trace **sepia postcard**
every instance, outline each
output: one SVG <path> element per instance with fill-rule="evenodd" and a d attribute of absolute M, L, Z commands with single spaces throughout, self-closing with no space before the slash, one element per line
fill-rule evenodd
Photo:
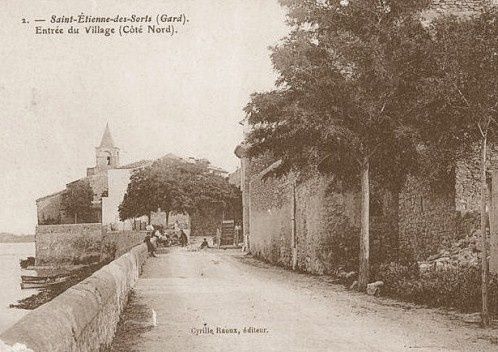
<path fill-rule="evenodd" d="M 405 351 L 498 351 L 498 0 L 0 0 L 0 352 L 276 351 L 280 352 Z"/>

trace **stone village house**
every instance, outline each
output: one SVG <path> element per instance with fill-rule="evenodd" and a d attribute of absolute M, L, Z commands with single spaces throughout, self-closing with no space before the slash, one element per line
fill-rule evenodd
<path fill-rule="evenodd" d="M 149 166 L 154 161 L 144 160 L 120 166 L 119 154 L 121 150 L 115 145 L 108 126 L 106 126 L 101 142 L 95 149 L 96 165 L 87 169 L 86 176 L 69 184 L 83 180 L 88 181 L 93 191 L 92 209 L 93 207 L 93 219 L 84 219 L 85 223 L 74 223 L 77 219 L 66 212 L 62 205 L 62 198 L 65 190 L 46 196 L 36 200 L 38 223 L 35 236 L 35 249 L 36 253 L 35 266 L 68 266 L 93 263 L 117 257 L 143 241 L 144 233 L 139 230 L 144 230 L 147 224 L 176 227 L 176 223 L 188 234 L 196 235 L 196 229 L 201 229 L 203 235 L 216 234 L 215 228 L 211 233 L 206 233 L 207 225 L 215 223 L 218 227 L 222 221 L 212 216 L 193 214 L 195 215 L 172 213 L 168 214 L 160 209 L 140 218 L 121 221 L 119 217 L 119 206 L 123 200 L 129 184 L 131 175 L 135 170 Z M 228 175 L 226 171 L 212 165 L 206 160 L 200 160 L 193 158 L 181 158 L 172 154 L 168 154 L 163 157 L 178 160 L 188 163 L 203 162 L 210 173 L 224 177 Z"/>
<path fill-rule="evenodd" d="M 246 155 L 246 146 L 243 142 L 234 152 L 241 160 L 240 183 L 243 194 L 243 229 L 246 243 L 252 253 L 268 261 L 291 268 L 318 274 L 330 272 L 346 262 L 348 258 L 339 258 L 335 247 L 359 241 L 360 207 L 360 192 L 343 192 L 334 186 L 329 176 L 318 174 L 303 181 L 298 180 L 298 175 L 291 174 L 279 179 L 265 177 L 279 162 L 265 158 L 249 159 Z M 422 260 L 460 238 L 469 235 L 473 228 L 478 228 L 480 191 L 478 154 L 474 158 L 457 163 L 445 192 L 434 192 L 420 177 L 412 176 L 407 179 L 399 194 L 379 193 L 371 199 L 371 259 L 373 263 L 395 259 L 408 255 L 417 260 Z M 497 1 L 477 0 L 434 0 L 428 15 L 433 16 L 442 13 L 468 14 L 480 10 L 484 6 Z M 498 272 L 498 241 L 492 235 L 491 246 L 491 270 Z M 498 153 L 493 153 L 489 164 L 490 170 L 498 170 Z"/>
<path fill-rule="evenodd" d="M 86 176 L 67 185 L 83 180 L 88 181 L 94 193 L 92 204 L 94 212 L 92 222 L 104 225 L 115 231 L 123 231 L 143 228 L 146 222 L 156 225 L 171 226 L 177 221 L 181 227 L 190 229 L 191 218 L 187 215 L 170 213 L 166 217 L 166 213 L 160 210 L 151 213 L 150 218 L 144 217 L 135 220 L 129 219 L 122 222 L 119 218 L 119 206 L 123 200 L 132 174 L 135 170 L 152 165 L 153 161 L 144 160 L 120 166 L 119 154 L 121 150 L 115 146 L 108 124 L 107 124 L 100 143 L 95 149 L 96 165 L 87 169 Z M 38 225 L 59 224 L 74 224 L 74 217 L 66 213 L 61 204 L 62 197 L 65 189 L 56 193 L 45 196 L 36 200 L 37 209 Z M 165 157 L 181 160 L 191 163 L 200 161 L 206 163 L 210 172 L 221 177 L 228 177 L 228 172 L 211 164 L 206 160 L 200 160 L 193 158 L 184 159 L 168 153 Z M 196 218 L 194 222 L 204 224 L 208 219 Z"/>
<path fill-rule="evenodd" d="M 92 206 L 94 210 L 93 222 L 112 226 L 119 230 L 131 229 L 132 223 L 120 222 L 119 217 L 118 208 L 123 198 L 127 188 L 131 174 L 136 169 L 150 165 L 152 161 L 141 161 L 121 166 L 119 160 L 119 148 L 115 146 L 110 130 L 107 124 L 99 146 L 95 148 L 96 163 L 95 167 L 87 168 L 86 176 L 67 185 L 83 180 L 88 181 L 94 193 L 93 197 Z M 69 224 L 74 222 L 73 217 L 66 213 L 61 204 L 62 197 L 65 189 L 56 193 L 40 198 L 36 200 L 38 221 L 39 226 L 52 223 Z"/>

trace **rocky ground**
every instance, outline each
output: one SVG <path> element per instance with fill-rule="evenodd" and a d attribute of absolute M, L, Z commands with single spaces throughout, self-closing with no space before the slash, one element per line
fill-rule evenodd
<path fill-rule="evenodd" d="M 419 262 L 419 267 L 422 273 L 432 268 L 443 268 L 449 266 L 475 266 L 479 265 L 479 231 L 474 231 L 473 234 L 453 243 L 450 248 L 441 249 L 438 253 L 427 258 L 427 260 Z"/>
<path fill-rule="evenodd" d="M 477 324 L 466 323 L 456 315 L 443 311 L 428 309 L 349 291 L 338 285 L 334 285 L 329 277 L 319 277 L 296 273 L 268 265 L 234 250 L 210 250 L 195 251 L 184 248 L 171 248 L 167 253 L 149 259 L 131 297 L 118 329 L 111 351 L 332 351 L 498 351 L 498 330 L 494 328 L 482 330 Z"/>

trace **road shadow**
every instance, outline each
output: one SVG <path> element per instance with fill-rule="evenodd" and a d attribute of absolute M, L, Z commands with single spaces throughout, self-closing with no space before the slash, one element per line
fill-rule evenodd
<path fill-rule="evenodd" d="M 137 343 L 140 339 L 141 335 L 154 329 L 157 324 L 154 310 L 145 304 L 141 303 L 133 289 L 130 293 L 129 300 L 127 305 L 121 316 L 112 345 L 102 351 L 105 352 L 129 352 L 142 351 L 143 349 Z"/>

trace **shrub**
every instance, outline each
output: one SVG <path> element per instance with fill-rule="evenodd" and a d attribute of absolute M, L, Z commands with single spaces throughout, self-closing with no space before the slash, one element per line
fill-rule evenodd
<path fill-rule="evenodd" d="M 325 269 L 325 273 L 335 275 L 339 272 L 358 272 L 359 260 L 360 228 L 349 225 L 348 219 L 343 219 L 336 223 L 334 228 L 330 230 L 330 235 L 321 240 L 318 258 Z M 395 236 L 387 236 L 378 229 L 372 229 L 371 233 L 370 250 L 370 256 L 371 274 L 375 273 L 380 263 L 393 257 L 395 252 L 392 247 L 385 244 Z M 375 245 L 375 242 L 384 242 L 383 246 L 379 245 Z"/>
<path fill-rule="evenodd" d="M 325 273 L 329 274 L 333 274 L 339 270 L 347 271 L 357 271 L 359 263 L 359 228 L 351 227 L 345 219 L 344 219 L 337 227 L 331 235 L 322 240 L 318 254 L 318 257 L 325 269 Z"/>
<path fill-rule="evenodd" d="M 423 273 L 419 272 L 418 267 L 396 263 L 380 265 L 376 278 L 385 282 L 381 294 L 387 296 L 418 304 L 422 304 L 434 307 L 456 308 L 464 312 L 474 312 L 480 310 L 481 302 L 481 279 L 480 270 L 473 266 L 454 266 L 443 268 L 435 268 Z M 498 313 L 498 276 L 490 275 L 489 303 L 490 313 Z"/>

